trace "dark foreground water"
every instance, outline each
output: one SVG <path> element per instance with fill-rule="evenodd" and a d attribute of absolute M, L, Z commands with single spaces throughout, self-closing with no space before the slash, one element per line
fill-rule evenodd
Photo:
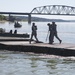
<path fill-rule="evenodd" d="M 75 75 L 75 57 L 63 57 L 51 55 L 40 54 L 28 53 L 21 52 L 7 51 L 5 50 L 3 51 L 4 50 L 0 51 L 0 75 Z"/>
<path fill-rule="evenodd" d="M 75 57 L 63 57 L 51 55 L 36 54 L 32 53 L 17 52 L 11 51 L 12 52 L 8 51 L 4 50 L 5 51 L 1 50 L 0 53 L 0 75 L 75 75 Z M 59 22 L 61 23 L 56 23 L 57 25 L 58 35 L 62 40 L 63 42 L 61 43 L 71 43 L 75 44 L 75 23 L 69 22 L 70 23 L 62 22 L 64 23 Z M 0 23 L 0 28 L 3 28 L 7 31 L 5 32 L 9 32 L 12 28 L 13 32 L 14 32 L 15 29 L 19 32 L 17 33 L 27 33 L 31 34 L 31 25 L 27 25 L 29 24 L 26 22 L 21 22 L 22 26 L 22 28 L 18 28 L 14 28 L 14 23 L 10 23 L 6 22 L 4 23 Z M 36 24 L 38 28 L 37 32 L 38 36 L 38 38 L 39 40 L 44 42 L 47 43 L 48 43 L 48 39 L 46 42 L 47 32 L 48 34 L 48 29 L 47 22 L 36 22 Z M 57 39 L 55 37 L 54 42 L 55 43 L 59 43 Z"/>

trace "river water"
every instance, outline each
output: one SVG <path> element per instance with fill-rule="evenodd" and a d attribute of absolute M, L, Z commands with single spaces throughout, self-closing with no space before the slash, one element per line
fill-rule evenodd
<path fill-rule="evenodd" d="M 57 26 L 58 35 L 64 44 L 65 43 L 74 43 L 75 45 L 75 40 L 74 42 L 75 38 L 75 22 L 56 22 Z M 21 34 L 27 33 L 31 34 L 31 25 L 27 25 L 29 24 L 26 22 L 20 22 L 21 25 L 22 23 L 22 27 L 20 28 L 14 28 L 14 23 L 4 22 L 6 23 L 0 23 L 0 28 L 3 28 L 7 31 L 5 32 L 10 32 L 8 31 L 13 30 L 13 34 L 15 29 L 16 31 L 17 29 L 18 33 L 23 33 Z M 37 31 L 37 35 L 39 40 L 44 42 L 48 43 L 48 39 L 47 36 L 48 32 L 48 28 L 47 23 L 49 22 L 35 22 L 37 26 L 38 30 Z M 59 43 L 59 42 L 55 37 L 54 39 L 54 43 Z M 46 40 L 47 37 L 47 42 Z"/>
<path fill-rule="evenodd" d="M 19 52 L 9 51 L 4 50 L 5 51 L 1 50 L 3 51 L 0 51 L 0 75 L 75 75 L 75 57 L 62 57 L 51 55 L 36 54 L 30 53 Z"/>
<path fill-rule="evenodd" d="M 30 53 L 20 52 L 10 51 L 4 50 L 0 50 L 0 75 L 75 75 L 75 57 L 64 57 L 51 55 L 39 54 Z M 61 22 L 57 23 L 59 22 L 55 23 L 57 24 L 58 36 L 62 39 L 62 43 L 71 43 L 75 44 L 75 23 L 69 22 L 68 23 L 64 22 L 63 23 Z M 15 29 L 19 32 L 17 33 L 27 33 L 31 34 L 31 25 L 27 25 L 29 24 L 26 22 L 19 22 L 22 24 L 22 28 L 18 28 L 14 28 L 14 23 L 10 23 L 6 22 L 4 23 L 0 23 L 0 28 L 3 28 L 7 31 L 5 32 L 9 32 L 12 28 L 13 32 L 14 32 Z M 36 22 L 36 23 L 38 30 L 37 29 L 38 38 L 39 40 L 44 42 L 47 43 L 48 43 L 48 39 L 46 42 L 47 32 L 48 34 L 48 28 L 47 23 L 49 22 Z M 59 42 L 55 37 L 54 42 L 55 43 L 59 43 Z"/>

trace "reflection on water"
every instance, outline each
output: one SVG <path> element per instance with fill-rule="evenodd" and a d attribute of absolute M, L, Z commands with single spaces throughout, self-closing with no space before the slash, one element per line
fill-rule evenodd
<path fill-rule="evenodd" d="M 63 57 L 51 55 L 39 54 L 30 53 L 20 52 L 8 51 L 4 50 L 6 51 L 0 51 L 0 75 L 74 75 L 75 71 L 75 57 Z"/>

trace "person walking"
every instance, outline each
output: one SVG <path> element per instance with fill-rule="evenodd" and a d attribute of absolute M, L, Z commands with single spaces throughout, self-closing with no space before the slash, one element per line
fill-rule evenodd
<path fill-rule="evenodd" d="M 52 21 L 52 31 L 53 37 L 52 37 L 54 40 L 54 36 L 58 39 L 60 44 L 61 44 L 62 40 L 58 37 L 57 30 L 57 26 L 54 21 L 53 23 Z"/>
<path fill-rule="evenodd" d="M 29 42 L 31 45 L 31 41 L 34 35 L 35 38 L 37 42 L 38 41 L 37 34 L 37 27 L 34 22 L 33 24 L 32 22 L 32 30 L 31 37 Z"/>

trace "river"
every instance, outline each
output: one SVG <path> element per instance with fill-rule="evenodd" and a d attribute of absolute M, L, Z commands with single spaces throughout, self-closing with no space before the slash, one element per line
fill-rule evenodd
<path fill-rule="evenodd" d="M 64 44 L 65 43 L 74 43 L 75 45 L 74 39 L 75 41 L 75 22 L 56 22 L 57 26 L 58 35 Z M 31 34 L 31 25 L 27 25 L 29 24 L 26 22 L 20 22 L 21 25 L 22 23 L 22 27 L 20 28 L 14 28 L 14 23 L 4 22 L 6 23 L 0 23 L 0 28 L 3 28 L 7 31 L 5 32 L 10 32 L 10 30 L 13 30 L 13 34 L 15 29 L 16 30 L 17 30 L 18 33 L 23 33 L 21 34 L 27 33 Z M 46 38 L 48 33 L 48 28 L 47 23 L 49 22 L 35 22 L 37 26 L 38 30 L 37 31 L 37 36 L 39 40 L 44 42 L 48 43 L 48 37 L 46 42 Z M 54 39 L 54 43 L 59 43 L 59 42 L 55 37 Z"/>
<path fill-rule="evenodd" d="M 20 52 L 9 51 L 3 50 L 5 51 L 0 51 L 0 75 L 75 75 L 75 57 L 63 57 L 51 55 L 39 54 L 28 53 Z"/>
<path fill-rule="evenodd" d="M 64 57 L 52 55 L 38 54 L 30 53 L 14 51 L 0 50 L 0 75 L 75 75 L 75 57 Z M 75 23 L 69 22 L 68 23 L 64 22 L 63 23 L 61 22 L 57 23 L 59 22 L 56 22 L 57 25 L 58 35 L 62 40 L 62 43 L 71 43 L 75 44 Z M 0 28 L 3 28 L 7 31 L 5 32 L 9 32 L 12 28 L 13 32 L 14 32 L 15 29 L 19 32 L 17 33 L 27 33 L 31 34 L 31 25 L 27 25 L 29 24 L 26 22 L 19 22 L 22 24 L 22 28 L 18 28 L 14 28 L 14 23 L 4 22 L 6 23 L 0 23 Z M 38 28 L 37 32 L 38 36 L 38 39 L 46 43 L 48 43 L 48 39 L 46 42 L 47 32 L 48 34 L 48 28 L 47 23 L 49 22 L 36 22 L 37 28 Z M 54 42 L 55 43 L 59 43 L 57 39 L 55 37 Z"/>

